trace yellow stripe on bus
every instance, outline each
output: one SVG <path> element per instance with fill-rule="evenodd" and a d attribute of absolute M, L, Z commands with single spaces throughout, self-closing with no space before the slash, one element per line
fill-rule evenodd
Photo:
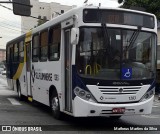
<path fill-rule="evenodd" d="M 25 39 L 24 52 L 24 62 L 26 62 L 26 47 L 28 43 L 26 43 L 31 41 L 32 31 L 28 31 L 30 32 L 26 33 Z"/>
<path fill-rule="evenodd" d="M 28 97 L 28 99 L 31 103 L 33 101 L 32 97 Z"/>
<path fill-rule="evenodd" d="M 24 47 L 24 64 L 26 61 L 26 47 Z"/>
<path fill-rule="evenodd" d="M 22 71 L 24 64 L 25 63 L 20 63 L 18 67 L 17 71 L 13 78 L 15 80 L 19 78 L 22 72 Z"/>
<path fill-rule="evenodd" d="M 31 37 L 32 33 L 30 30 L 27 34 L 26 32 L 25 43 L 26 45 L 27 43 L 27 42 L 31 41 Z"/>

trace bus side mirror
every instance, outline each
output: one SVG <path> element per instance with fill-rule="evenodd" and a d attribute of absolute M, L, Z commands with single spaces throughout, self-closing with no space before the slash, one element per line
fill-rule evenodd
<path fill-rule="evenodd" d="M 74 45 L 78 44 L 78 41 L 79 37 L 78 39 L 79 35 L 79 29 L 77 28 L 72 28 L 71 31 L 71 44 Z"/>

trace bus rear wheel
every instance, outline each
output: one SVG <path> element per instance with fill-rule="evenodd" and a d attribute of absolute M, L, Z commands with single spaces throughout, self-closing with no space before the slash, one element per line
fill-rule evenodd
<path fill-rule="evenodd" d="M 52 112 L 54 118 L 58 119 L 62 119 L 62 111 L 61 113 L 60 108 L 59 101 L 57 93 L 56 95 L 52 95 L 50 102 L 50 104 Z"/>
<path fill-rule="evenodd" d="M 17 86 L 18 97 L 21 102 L 23 99 L 23 95 L 21 93 L 21 88 L 19 83 Z"/>

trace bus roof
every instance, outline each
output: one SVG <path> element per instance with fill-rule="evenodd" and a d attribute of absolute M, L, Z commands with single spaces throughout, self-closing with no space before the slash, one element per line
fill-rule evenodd
<path fill-rule="evenodd" d="M 131 12 L 138 13 L 146 15 L 154 16 L 154 18 L 156 18 L 154 14 L 149 13 L 141 11 L 128 9 L 120 8 L 103 7 L 94 6 L 83 6 L 79 7 L 76 7 L 68 11 L 63 14 L 58 16 L 47 22 L 35 28 L 34 28 L 31 30 L 33 34 L 48 28 L 49 27 L 55 24 L 59 24 L 58 23 L 66 20 L 70 18 L 74 15 L 80 13 L 78 14 L 82 14 L 83 9 L 106 9 L 113 10 L 126 11 Z M 25 37 L 25 34 L 22 35 L 12 40 L 7 43 L 8 44 L 12 42 L 12 43 L 17 40 L 21 38 Z"/>

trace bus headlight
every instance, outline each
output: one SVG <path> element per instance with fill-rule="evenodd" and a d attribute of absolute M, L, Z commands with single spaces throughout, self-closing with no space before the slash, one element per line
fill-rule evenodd
<path fill-rule="evenodd" d="M 80 91 L 79 94 L 81 97 L 84 97 L 86 93 L 84 92 L 86 91 Z"/>
<path fill-rule="evenodd" d="M 155 86 L 154 88 L 147 92 L 146 93 L 142 98 L 140 101 L 141 101 L 141 102 L 146 100 L 152 97 L 155 93 Z"/>
<path fill-rule="evenodd" d="M 90 92 L 84 90 L 79 87 L 76 87 L 74 90 L 75 95 L 78 96 L 83 99 L 88 101 L 95 102 L 97 101 L 95 99 Z"/>

